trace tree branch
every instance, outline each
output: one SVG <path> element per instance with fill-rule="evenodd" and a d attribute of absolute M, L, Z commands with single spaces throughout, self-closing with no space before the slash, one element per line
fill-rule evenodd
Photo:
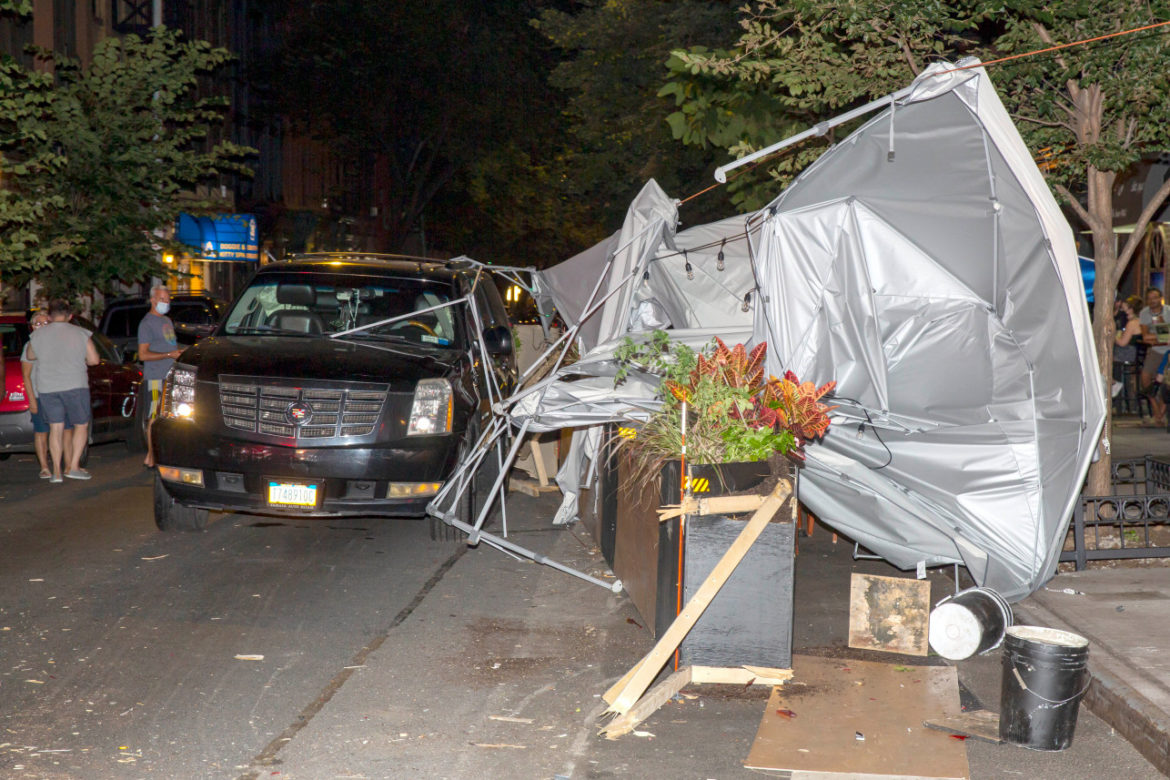
<path fill-rule="evenodd" d="M 1170 194 L 1170 179 L 1167 179 L 1159 188 L 1149 202 L 1143 209 L 1134 225 L 1133 230 L 1119 255 L 1113 274 L 1113 283 L 1115 287 L 1119 282 L 1122 274 L 1127 267 L 1141 240 L 1145 231 L 1153 216 L 1164 203 Z"/>
<path fill-rule="evenodd" d="M 1099 224 L 1095 218 L 1086 210 L 1065 186 L 1061 184 L 1053 184 L 1054 188 L 1065 198 L 1069 206 L 1084 223 L 1088 226 L 1091 231 L 1105 226 Z"/>
<path fill-rule="evenodd" d="M 1038 22 L 1032 22 L 1033 28 L 1042 41 L 1050 46 L 1055 45 L 1054 40 L 1044 26 Z M 1061 54 L 1055 54 L 1054 59 L 1063 70 L 1068 70 L 1067 62 Z M 1072 95 L 1075 97 L 1075 93 Z"/>
<path fill-rule="evenodd" d="M 1073 126 L 1066 122 L 1050 122 L 1027 116 L 1015 115 L 1014 118 L 1019 121 L 1026 122 L 1040 126 L 1045 127 L 1062 128 L 1067 130 L 1075 135 L 1075 130 Z"/>

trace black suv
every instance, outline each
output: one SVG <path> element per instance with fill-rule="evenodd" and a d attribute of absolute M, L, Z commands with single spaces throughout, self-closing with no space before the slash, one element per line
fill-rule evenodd
<path fill-rule="evenodd" d="M 200 294 L 172 294 L 168 315 L 175 327 L 176 337 L 180 344 L 189 345 L 213 332 L 225 309 L 224 304 L 208 296 Z M 97 329 L 109 338 L 129 358 L 136 356 L 138 345 L 138 325 L 150 309 L 149 298 L 142 296 L 133 296 L 113 300 L 108 303 Z"/>
<path fill-rule="evenodd" d="M 311 255 L 259 269 L 213 334 L 185 351 L 164 382 L 162 412 L 152 431 L 156 464 L 155 517 L 160 529 L 202 529 L 209 509 L 317 516 L 340 515 L 421 516 L 490 419 L 489 380 L 508 395 L 517 380 L 511 333 L 502 299 L 489 273 L 473 262 L 394 259 L 375 255 Z"/>

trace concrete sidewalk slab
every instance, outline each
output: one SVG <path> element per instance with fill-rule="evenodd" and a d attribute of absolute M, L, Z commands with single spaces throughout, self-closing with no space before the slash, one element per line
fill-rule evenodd
<path fill-rule="evenodd" d="M 1160 771 L 1170 776 L 1170 570 L 1160 566 L 1140 568 L 1098 568 L 1061 574 L 1016 607 L 1017 621 L 1067 630 L 1085 637 L 1090 642 L 1089 667 L 1094 679 L 1082 703 L 1119 732 Z"/>
<path fill-rule="evenodd" d="M 1090 640 L 1089 667 L 1094 679 L 1082 703 L 1121 734 L 1162 773 L 1170 776 L 1170 560 L 1103 562 L 1083 571 L 1059 573 L 1047 586 L 1015 606 L 1017 624 L 1025 622 L 1069 630 Z M 1163 456 L 1170 454 L 1170 434 L 1163 428 L 1149 426 L 1132 417 L 1115 418 L 1109 445 L 1114 459 L 1138 458 L 1146 455 Z"/>

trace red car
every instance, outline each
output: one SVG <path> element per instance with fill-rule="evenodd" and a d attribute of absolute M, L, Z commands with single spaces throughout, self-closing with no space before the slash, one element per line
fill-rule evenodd
<path fill-rule="evenodd" d="M 93 332 L 92 339 L 102 362 L 88 369 L 93 419 L 90 427 L 89 442 L 97 443 L 124 438 L 132 450 L 144 450 L 143 423 L 136 407 L 143 371 L 135 364 L 122 362 L 120 353 L 102 333 Z M 33 431 L 19 358 L 29 335 L 29 328 L 24 315 L 0 315 L 0 336 L 2 340 L 5 368 L 4 385 L 0 394 L 0 461 L 13 453 L 34 453 Z M 87 322 L 77 322 L 92 331 Z"/>

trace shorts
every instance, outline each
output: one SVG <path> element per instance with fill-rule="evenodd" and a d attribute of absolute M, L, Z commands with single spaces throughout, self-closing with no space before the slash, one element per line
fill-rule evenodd
<path fill-rule="evenodd" d="M 88 386 L 59 392 L 43 393 L 38 396 L 38 403 L 45 418 L 50 424 L 58 424 L 63 423 L 68 427 L 74 427 L 88 424 L 91 419 L 90 392 Z"/>
<path fill-rule="evenodd" d="M 1152 348 L 1147 351 L 1141 370 L 1145 373 L 1152 377 L 1156 376 L 1158 368 L 1166 351 L 1156 351 Z"/>
<path fill-rule="evenodd" d="M 44 414 L 44 408 L 40 404 L 38 398 L 38 408 L 36 413 L 30 411 L 30 415 L 34 434 L 43 434 L 49 432 L 49 424 Z"/>
<path fill-rule="evenodd" d="M 161 406 L 161 400 L 162 386 L 165 380 L 159 379 L 146 380 L 147 385 L 147 389 L 150 405 L 149 405 L 147 418 L 152 420 L 157 416 Z"/>

